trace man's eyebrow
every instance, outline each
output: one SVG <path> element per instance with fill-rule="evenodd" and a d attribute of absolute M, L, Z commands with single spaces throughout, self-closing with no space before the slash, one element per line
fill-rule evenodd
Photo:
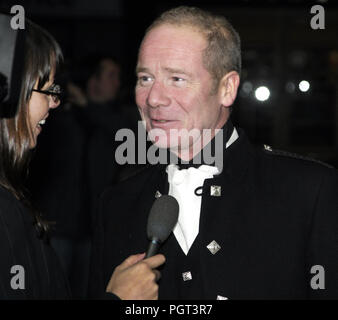
<path fill-rule="evenodd" d="M 173 73 L 184 74 L 190 77 L 192 76 L 192 74 L 188 72 L 183 69 L 167 67 L 163 69 L 169 73 Z M 150 73 L 149 69 L 145 67 L 137 67 L 136 69 L 136 73 L 144 72 L 146 73 Z"/>
<path fill-rule="evenodd" d="M 164 69 L 164 70 L 170 72 L 168 73 L 173 73 L 184 74 L 190 77 L 193 75 L 191 73 L 186 71 L 183 69 L 173 68 L 167 67 L 165 68 Z"/>
<path fill-rule="evenodd" d="M 136 67 L 136 74 L 142 72 L 149 73 L 149 69 L 145 67 Z"/>

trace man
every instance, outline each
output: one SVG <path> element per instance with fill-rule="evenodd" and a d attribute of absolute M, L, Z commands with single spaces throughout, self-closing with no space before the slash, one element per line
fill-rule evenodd
<path fill-rule="evenodd" d="M 112 58 L 108 57 L 101 57 L 99 63 L 96 62 L 97 65 L 94 71 L 91 75 L 87 83 L 87 94 L 89 101 L 97 104 L 104 103 L 115 100 L 119 91 L 120 87 L 120 67 Z"/>
<path fill-rule="evenodd" d="M 165 264 L 160 267 L 159 299 L 281 299 L 338 298 L 338 292 L 338 184 L 337 171 L 319 163 L 275 151 L 269 147 L 257 151 L 250 143 L 242 130 L 234 128 L 230 121 L 230 107 L 235 100 L 240 80 L 241 61 L 239 35 L 223 17 L 217 17 L 196 8 L 180 7 L 164 13 L 148 29 L 140 47 L 137 68 L 136 102 L 149 134 L 156 129 L 158 133 L 152 137 L 159 148 L 167 148 L 179 158 L 179 164 L 150 165 L 103 193 L 98 219 L 92 266 L 92 292 L 101 292 L 108 282 L 111 270 L 127 256 L 136 252 L 143 252 L 147 246 L 146 227 L 148 214 L 156 196 L 168 193 L 176 198 L 180 206 L 178 223 L 160 251 L 166 258 Z M 209 144 L 215 152 L 219 147 L 217 129 L 222 129 L 224 139 L 222 165 L 209 165 L 202 154 L 199 165 L 194 161 Z M 196 132 L 187 138 L 182 135 L 183 129 Z M 203 132 L 208 129 L 212 131 L 211 140 L 204 137 Z"/>

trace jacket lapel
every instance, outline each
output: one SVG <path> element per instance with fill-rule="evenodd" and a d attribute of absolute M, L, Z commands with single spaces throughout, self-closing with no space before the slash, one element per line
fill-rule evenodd
<path fill-rule="evenodd" d="M 243 132 L 240 132 L 240 138 L 235 142 L 225 151 L 224 158 L 223 172 L 219 175 L 205 181 L 203 188 L 203 196 L 201 208 L 200 225 L 200 260 L 207 262 L 201 264 L 202 272 L 207 275 L 212 274 L 212 277 L 205 277 L 207 282 L 204 284 L 206 288 L 213 288 L 205 291 L 209 292 L 216 291 L 220 296 L 230 297 L 235 294 L 236 282 L 232 274 L 238 274 L 234 269 L 241 265 L 245 268 L 245 260 L 242 259 L 242 253 L 238 245 L 237 240 L 246 229 L 246 217 L 248 213 L 248 207 L 250 200 L 253 196 L 251 192 L 251 185 L 246 178 L 248 174 L 250 160 L 253 156 L 252 147 Z M 217 249 L 215 254 L 206 246 L 215 244 L 216 241 Z M 227 288 L 219 288 L 219 283 L 227 283 Z M 220 194 L 213 192 L 216 186 L 220 190 Z M 208 297 L 212 300 L 216 297 Z"/>

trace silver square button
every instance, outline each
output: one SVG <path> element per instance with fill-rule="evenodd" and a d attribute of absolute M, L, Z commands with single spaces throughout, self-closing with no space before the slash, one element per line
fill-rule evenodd
<path fill-rule="evenodd" d="M 210 252 L 214 255 L 221 249 L 221 247 L 214 239 L 207 247 Z"/>
<path fill-rule="evenodd" d="M 221 186 L 212 185 L 210 188 L 210 194 L 211 196 L 220 197 L 221 195 Z"/>
<path fill-rule="evenodd" d="M 160 198 L 162 195 L 159 191 L 156 191 L 155 196 L 156 199 Z"/>
<path fill-rule="evenodd" d="M 182 273 L 183 281 L 188 281 L 192 280 L 192 275 L 190 271 Z"/>

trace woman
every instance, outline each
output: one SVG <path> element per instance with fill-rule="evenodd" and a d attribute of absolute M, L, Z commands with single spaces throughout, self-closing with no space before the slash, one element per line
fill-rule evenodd
<path fill-rule="evenodd" d="M 67 283 L 56 255 L 48 243 L 48 225 L 32 207 L 22 184 L 27 173 L 31 151 L 36 145 L 38 137 L 51 109 L 58 107 L 60 89 L 54 82 L 55 71 L 63 57 L 59 46 L 53 38 L 47 32 L 31 22 L 26 21 L 25 37 L 24 66 L 21 89 L 17 114 L 12 118 L 0 118 L 0 299 L 67 299 L 70 295 Z"/>
<path fill-rule="evenodd" d="M 51 35 L 33 23 L 27 21 L 26 25 L 25 62 L 17 114 L 12 118 L 0 118 L 0 299 L 65 299 L 70 298 L 70 292 L 68 284 L 56 255 L 48 243 L 48 225 L 34 209 L 30 203 L 23 185 L 27 172 L 31 151 L 36 145 L 38 137 L 51 109 L 58 107 L 60 90 L 54 83 L 55 72 L 62 58 L 61 50 Z M 128 257 L 119 267 L 114 270 L 105 290 L 98 289 L 91 298 L 114 299 L 118 298 L 125 299 L 153 299 L 157 298 L 158 287 L 154 280 L 159 278 L 157 274 L 153 269 L 164 262 L 164 256 L 156 256 L 143 260 L 144 253 Z M 103 280 L 98 275 L 97 282 Z"/>

